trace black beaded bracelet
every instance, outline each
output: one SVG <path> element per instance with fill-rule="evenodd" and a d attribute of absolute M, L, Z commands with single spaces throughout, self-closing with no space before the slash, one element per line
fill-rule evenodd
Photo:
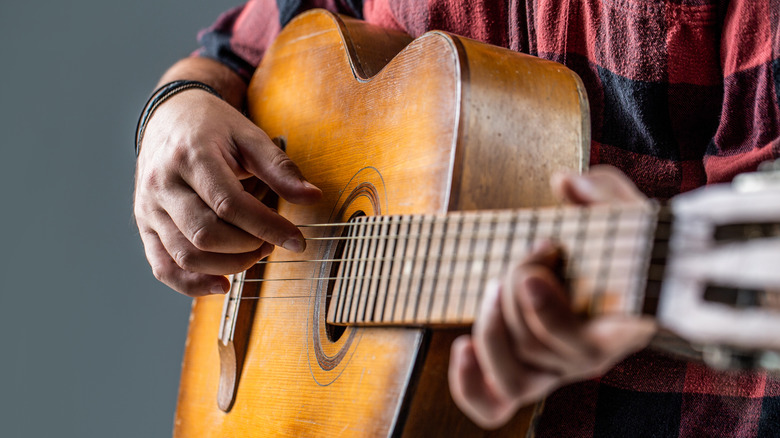
<path fill-rule="evenodd" d="M 178 93 L 185 90 L 195 88 L 201 89 L 221 98 L 220 94 L 214 89 L 203 82 L 187 80 L 178 80 L 163 85 L 153 92 L 144 107 L 139 118 L 136 128 L 135 139 L 135 153 L 137 158 L 140 151 L 140 146 L 148 122 L 157 107 L 169 98 Z"/>

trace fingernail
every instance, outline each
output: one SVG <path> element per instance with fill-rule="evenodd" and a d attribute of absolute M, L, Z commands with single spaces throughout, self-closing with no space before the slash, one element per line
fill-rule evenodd
<path fill-rule="evenodd" d="M 294 252 L 302 252 L 305 247 L 303 240 L 299 238 L 291 238 L 284 242 L 282 246 L 285 249 Z"/>
<path fill-rule="evenodd" d="M 306 180 L 301 180 L 303 186 L 309 189 L 314 189 L 319 190 L 319 188 L 314 185 Z"/>
<path fill-rule="evenodd" d="M 584 175 L 574 175 L 571 180 L 573 185 L 583 194 L 593 197 L 599 196 L 599 187 L 593 183 L 591 179 Z"/>
<path fill-rule="evenodd" d="M 213 287 L 212 285 L 211 292 L 213 294 L 224 294 L 226 291 L 224 289 L 221 285 L 214 285 Z"/>

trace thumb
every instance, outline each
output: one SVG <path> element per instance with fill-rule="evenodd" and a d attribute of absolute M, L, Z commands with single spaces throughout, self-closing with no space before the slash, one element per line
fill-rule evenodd
<path fill-rule="evenodd" d="M 247 127 L 234 134 L 234 141 L 240 155 L 239 159 L 243 167 L 269 186 L 275 192 L 287 201 L 298 204 L 309 204 L 317 201 L 322 196 L 322 191 L 306 180 L 298 167 L 268 136 L 265 132 L 251 124 Z"/>
<path fill-rule="evenodd" d="M 615 167 L 604 165 L 595 166 L 587 173 L 581 175 L 562 173 L 556 174 L 552 177 L 551 184 L 555 193 L 566 201 L 581 205 L 619 203 L 631 203 L 644 202 L 646 198 L 628 177 Z"/>

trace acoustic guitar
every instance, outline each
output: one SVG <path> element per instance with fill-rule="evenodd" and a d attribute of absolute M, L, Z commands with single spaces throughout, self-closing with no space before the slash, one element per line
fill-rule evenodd
<path fill-rule="evenodd" d="M 767 368 L 778 367 L 780 322 L 776 295 L 780 274 L 766 265 L 780 254 L 778 188 L 750 188 L 761 178 L 749 180 L 742 191 L 727 186 L 680 197 L 667 208 L 652 203 L 628 206 L 571 207 L 557 205 L 548 186 L 549 175 L 558 170 L 583 171 L 588 163 L 589 121 L 587 97 L 579 77 L 563 66 L 442 32 L 430 32 L 417 39 L 318 10 L 298 16 L 283 30 L 262 61 L 249 87 L 248 108 L 251 117 L 325 194 L 316 206 L 299 207 L 279 200 L 278 212 L 302 228 L 308 247 L 301 255 L 280 249 L 248 271 L 233 276 L 228 295 L 194 299 L 185 349 L 174 431 L 175 437 L 382 436 L 524 436 L 536 409 L 529 406 L 499 431 L 483 432 L 458 411 L 449 395 L 446 376 L 450 342 L 472 324 L 487 280 L 498 276 L 542 240 L 555 240 L 566 250 L 565 273 L 577 313 L 655 314 L 664 329 L 658 345 L 705 357 L 719 367 L 749 360 Z"/>

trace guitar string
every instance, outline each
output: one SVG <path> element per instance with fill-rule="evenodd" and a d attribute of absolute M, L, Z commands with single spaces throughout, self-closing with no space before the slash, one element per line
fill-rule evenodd
<path fill-rule="evenodd" d="M 311 263 L 346 262 L 361 262 L 410 261 L 425 260 L 432 261 L 440 260 L 470 261 L 480 258 L 485 258 L 481 255 L 463 256 L 433 255 L 415 255 L 410 256 L 394 257 L 376 257 L 330 258 L 275 260 L 259 260 L 254 264 L 261 265 Z M 342 239 L 338 238 L 328 239 L 333 241 L 346 240 L 380 240 L 385 238 L 379 236 L 374 237 L 358 238 L 347 237 Z M 634 243 L 633 240 L 636 236 L 620 235 L 615 240 L 624 243 Z M 551 236 L 547 240 L 554 244 L 559 243 L 566 243 L 564 238 L 569 236 Z M 477 238 L 468 234 L 461 234 L 459 237 L 450 239 L 455 241 L 468 240 L 472 237 Z M 419 239 L 421 235 L 412 235 L 410 236 L 395 236 L 394 239 Z M 503 253 L 487 258 L 491 261 L 497 258 L 502 258 L 506 256 Z M 624 251 L 631 251 L 635 248 L 631 246 L 627 248 L 618 248 Z M 501 238 L 507 236 L 497 235 L 489 237 Z M 543 242 L 546 238 L 540 238 L 536 242 Z M 431 241 L 437 237 L 430 237 Z M 523 237 L 515 234 L 514 237 Z M 443 241 L 449 239 L 439 239 Z"/>
<path fill-rule="evenodd" d="M 347 259 L 343 258 L 299 260 L 276 260 L 272 261 L 262 260 L 257 264 L 308 263 L 341 262 L 390 261 L 410 262 L 425 256 L 403 257 L 405 258 L 381 257 Z M 303 278 L 250 279 L 244 279 L 240 283 L 249 282 L 253 283 L 262 282 L 303 281 L 324 281 L 351 280 L 357 277 L 305 277 Z M 428 219 L 433 222 L 440 221 L 446 221 L 449 216 L 417 216 L 409 219 L 401 218 L 395 220 L 390 217 L 388 224 L 403 224 L 410 225 L 416 218 L 422 226 Z M 359 222 L 317 224 L 305 224 L 298 226 L 304 228 L 351 227 L 368 225 L 375 216 Z M 471 219 L 475 222 L 484 223 L 496 223 L 516 221 L 521 213 L 505 218 L 494 216 L 488 221 L 477 216 L 470 218 L 464 215 L 458 215 L 460 220 Z M 380 239 L 389 237 L 397 239 L 426 238 L 430 239 L 439 238 L 447 238 L 444 234 L 427 236 L 420 235 L 394 236 L 370 236 L 362 237 L 363 240 L 369 240 Z M 260 299 L 292 299 L 311 298 L 316 294 L 281 297 L 242 297 L 241 300 Z M 471 262 L 476 257 L 466 257 L 428 256 L 427 259 L 462 261 Z M 355 237 L 306 238 L 308 240 L 329 240 L 333 241 L 346 240 L 356 240 Z M 559 208 L 552 210 L 524 210 L 533 212 L 548 211 L 557 213 L 555 217 L 559 218 L 558 213 L 569 211 L 579 212 L 583 209 L 576 209 L 566 210 Z M 662 279 L 651 275 L 655 270 L 651 268 L 661 265 L 651 265 L 646 278 L 651 281 Z M 380 280 L 388 280 L 404 278 L 401 274 L 396 276 L 380 276 Z M 563 282 L 580 277 L 574 276 L 563 276 Z M 482 237 L 485 233 L 468 236 L 464 238 L 474 238 Z M 669 223 L 669 220 L 657 219 L 658 224 Z M 436 277 L 453 278 L 457 275 L 440 275 Z M 463 234 L 453 240 L 457 241 L 464 239 Z M 361 279 L 373 279 L 377 276 L 368 276 Z M 493 261 L 494 257 L 486 257 L 488 261 Z M 469 294 L 475 292 L 463 291 L 462 294 Z M 507 237 L 493 235 L 492 238 Z M 643 216 L 648 212 L 642 210 Z M 564 222 L 570 219 L 565 217 Z M 515 234 L 514 238 L 519 238 Z M 427 278 L 424 274 L 422 278 Z"/>
<path fill-rule="evenodd" d="M 437 260 L 463 262 L 467 263 L 483 259 L 489 263 L 505 258 L 503 254 L 497 255 L 480 254 L 467 256 L 429 255 L 419 255 L 415 254 L 410 256 L 394 257 L 367 257 L 345 258 L 329 258 L 294 260 L 261 260 L 256 263 L 260 265 L 285 264 L 321 263 L 336 262 L 355 262 L 360 263 L 381 261 L 382 262 L 390 261 L 402 263 L 417 262 L 422 260 L 433 261 Z M 262 279 L 245 279 L 244 282 L 269 282 L 292 281 L 320 281 L 353 280 L 362 280 L 375 278 L 377 276 L 342 276 L 338 277 L 309 277 Z M 380 280 L 391 280 L 405 278 L 402 274 L 393 276 L 379 276 Z M 563 276 L 562 280 L 567 281 L 582 277 L 572 276 Z M 613 261 L 621 259 L 619 252 L 611 257 Z M 454 275 L 439 275 L 444 278 L 457 277 Z M 633 250 L 633 247 L 623 249 L 623 252 Z M 423 275 L 422 279 L 428 279 L 433 277 Z M 648 279 L 655 280 L 652 275 L 648 275 Z M 652 265 L 651 267 L 660 266 L 658 265 Z"/>
<path fill-rule="evenodd" d="M 409 275 L 376 276 L 370 275 L 358 275 L 354 276 L 315 277 L 299 277 L 277 278 L 251 278 L 242 280 L 245 283 L 266 283 L 281 282 L 304 281 L 323 281 L 368 280 L 372 279 L 385 280 L 391 280 L 404 279 L 410 277 Z M 429 280 L 435 278 L 449 278 L 450 276 L 439 274 L 438 276 L 424 275 L 414 277 L 420 280 Z M 582 276 L 564 276 L 559 279 L 565 282 L 582 278 Z M 650 280 L 663 280 L 652 275 L 646 276 Z M 652 269 L 659 265 L 651 265 Z M 455 279 L 458 275 L 452 275 Z"/>
<path fill-rule="evenodd" d="M 530 219 L 534 216 L 538 218 L 549 216 L 551 220 L 555 220 L 558 216 L 563 216 L 565 220 L 575 220 L 581 210 L 588 210 L 591 218 L 607 220 L 611 212 L 611 208 L 607 206 L 596 206 L 594 207 L 563 207 L 543 209 L 503 210 L 484 210 L 477 213 L 470 213 L 458 212 L 445 215 L 436 215 L 414 214 L 402 216 L 363 216 L 349 222 L 317 223 L 310 223 L 295 225 L 299 228 L 314 228 L 355 227 L 378 221 L 384 217 L 390 217 L 386 224 L 405 223 L 410 222 L 415 225 L 419 224 L 426 225 L 430 222 L 445 221 L 450 217 L 460 217 L 465 223 L 478 222 L 487 224 L 492 223 L 509 222 L 513 219 L 526 217 Z M 624 206 L 622 216 L 636 212 L 638 221 L 648 215 L 654 216 L 658 213 L 653 209 L 652 204 L 643 204 L 636 206 Z M 489 216 L 485 213 L 494 213 Z M 604 215 L 602 219 L 599 214 Z"/>
<path fill-rule="evenodd" d="M 352 240 L 365 240 L 388 239 L 411 238 L 456 238 L 451 235 L 443 233 L 436 233 L 433 234 L 386 235 L 348 236 L 303 237 L 308 241 L 329 241 Z M 488 232 L 478 233 L 471 235 L 469 233 L 468 237 L 481 238 L 491 237 L 500 238 L 507 238 L 510 233 L 494 235 Z M 491 221 L 477 222 L 481 224 L 505 224 L 516 223 L 516 221 Z M 642 226 L 642 218 L 638 217 L 633 221 L 624 221 L 627 225 L 632 223 L 638 227 Z M 397 222 L 400 224 L 422 225 L 439 224 L 436 222 L 422 222 L 418 223 L 408 222 Z M 523 224 L 514 228 L 522 230 L 530 226 L 530 221 L 528 224 Z M 561 231 L 562 235 L 566 235 L 576 230 L 566 230 L 566 233 Z M 599 225 L 609 226 L 608 220 L 600 223 Z M 564 222 L 568 225 L 575 225 L 575 222 Z M 358 225 L 369 225 L 374 223 L 355 224 Z M 519 235 L 520 239 L 526 235 Z M 441 224 L 445 223 L 442 220 Z"/>
<path fill-rule="evenodd" d="M 242 280 L 234 280 L 233 284 L 258 283 L 290 282 L 295 281 L 332 281 L 361 279 L 363 280 L 376 278 L 382 280 L 401 279 L 404 275 L 388 276 L 375 276 L 370 275 L 366 276 L 347 276 L 325 277 L 273 278 L 245 278 Z M 662 280 L 659 276 L 652 275 L 653 268 L 659 265 L 651 265 L 648 276 L 648 280 Z M 560 278 L 563 282 L 580 278 L 577 276 L 565 275 Z M 311 295 L 300 295 L 292 296 L 289 298 L 296 298 L 317 296 L 313 294 Z M 458 275 L 439 275 L 440 278 L 456 278 Z M 245 297 L 241 299 L 258 299 L 263 297 Z M 422 278 L 424 279 L 433 277 L 423 275 Z M 468 293 L 474 293 L 467 290 L 462 293 L 470 294 Z M 271 298 L 288 298 L 286 297 L 268 297 Z"/>

